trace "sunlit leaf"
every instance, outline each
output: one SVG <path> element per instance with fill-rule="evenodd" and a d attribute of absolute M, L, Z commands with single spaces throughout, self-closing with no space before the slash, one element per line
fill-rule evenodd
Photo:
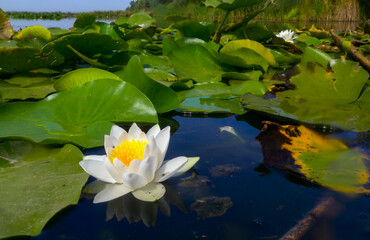
<path fill-rule="evenodd" d="M 86 83 L 87 82 L 100 79 L 114 79 L 118 81 L 122 81 L 119 77 L 114 74 L 107 71 L 95 68 L 82 68 L 84 69 L 79 69 L 72 71 L 69 72 L 64 75 L 56 82 L 54 87 L 58 91 L 67 91 L 80 86 Z"/>
<path fill-rule="evenodd" d="M 151 16 L 146 13 L 142 12 L 138 12 L 131 15 L 128 19 L 128 24 L 132 27 L 148 28 L 149 27 L 154 23 L 157 22 Z"/>
<path fill-rule="evenodd" d="M 5 13 L 1 8 L 0 10 L 0 39 L 11 39 L 11 37 L 14 33 L 9 20 Z"/>
<path fill-rule="evenodd" d="M 81 190 L 86 181 L 88 176 L 80 167 L 78 162 L 82 159 L 83 155 L 79 149 L 72 145 L 66 145 L 62 148 L 52 148 L 32 143 L 21 141 L 15 142 L 8 142 L 0 144 L 0 183 L 2 187 L 0 189 L 0 207 L 3 211 L 0 215 L 0 238 L 23 235 L 28 235 L 35 236 L 39 234 L 49 219 L 59 211 L 71 204 L 75 204 L 78 202 Z"/>
<path fill-rule="evenodd" d="M 311 45 L 315 46 L 323 43 L 322 42 L 322 41 L 314 37 L 312 37 L 308 35 L 305 33 L 301 34 L 300 34 L 296 40 L 300 42 L 302 42 L 306 44 L 306 45 L 310 45 L 311 47 Z"/>
<path fill-rule="evenodd" d="M 248 61 L 239 54 L 238 55 L 238 51 L 242 51 L 246 49 L 247 49 L 251 50 L 255 52 L 265 59 L 270 65 L 275 65 L 276 63 L 274 58 L 267 48 L 266 48 L 261 44 L 255 41 L 250 40 L 246 39 L 247 40 L 236 40 L 231 42 L 227 44 L 222 48 L 220 52 L 226 54 L 239 57 L 243 60 L 245 60 L 248 64 Z"/>
<path fill-rule="evenodd" d="M 41 39 L 45 41 L 49 41 L 51 39 L 51 35 L 50 31 L 45 28 L 45 27 L 37 25 L 34 26 L 28 27 L 27 27 L 19 31 L 17 35 L 16 35 L 14 39 L 20 41 L 30 40 L 34 38 L 36 38 Z"/>
<path fill-rule="evenodd" d="M 334 190 L 349 193 L 363 193 L 370 194 L 369 183 L 370 176 L 368 168 L 370 161 L 369 156 L 363 153 L 358 149 L 350 149 L 340 140 L 329 138 L 313 131 L 303 126 L 295 126 L 289 125 L 281 126 L 275 123 L 267 122 L 264 128 L 257 138 L 260 141 L 265 161 L 268 165 L 289 170 L 297 173 L 325 187 L 331 188 Z"/>

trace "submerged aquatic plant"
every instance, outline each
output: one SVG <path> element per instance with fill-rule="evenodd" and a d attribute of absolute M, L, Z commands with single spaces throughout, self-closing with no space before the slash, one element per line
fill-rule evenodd
<path fill-rule="evenodd" d="M 104 143 L 106 155 L 86 155 L 80 165 L 87 173 L 101 181 L 107 183 L 102 190 L 98 192 L 94 199 L 94 203 L 105 202 L 115 199 L 131 192 L 137 198 L 144 201 L 155 201 L 161 198 L 165 193 L 165 187 L 160 183 L 175 175 L 186 171 L 192 167 L 196 162 L 183 156 L 177 157 L 168 161 L 163 161 L 167 150 L 170 138 L 170 126 L 161 130 L 158 124 L 153 126 L 146 134 L 134 123 L 127 132 L 123 129 L 115 125 L 112 127 L 110 135 L 105 135 Z"/>
<path fill-rule="evenodd" d="M 287 42 L 293 43 L 293 40 L 297 38 L 297 35 L 296 37 L 294 31 L 290 30 L 285 30 L 280 32 L 276 35 L 276 36 L 283 39 Z"/>

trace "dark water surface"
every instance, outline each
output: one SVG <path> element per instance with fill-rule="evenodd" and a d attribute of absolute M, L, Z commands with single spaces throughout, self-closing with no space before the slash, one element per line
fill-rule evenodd
<path fill-rule="evenodd" d="M 179 127 L 171 138 L 166 160 L 178 156 L 199 156 L 200 160 L 195 166 L 194 171 L 178 177 L 171 178 L 168 182 L 173 188 L 172 196 L 165 195 L 166 199 L 176 203 L 181 208 L 180 198 L 188 212 L 183 211 L 171 204 L 171 216 L 166 216 L 160 211 L 156 211 L 160 204 L 145 205 L 132 199 L 118 200 L 114 203 L 93 204 L 91 197 L 82 197 L 78 205 L 67 208 L 52 219 L 40 235 L 30 239 L 113 239 L 161 239 L 165 240 L 180 239 L 278 239 L 292 227 L 323 198 L 333 196 L 337 202 L 331 206 L 329 216 L 319 220 L 317 225 L 306 239 L 370 239 L 370 210 L 369 197 L 349 198 L 313 185 L 285 172 L 264 166 L 260 145 L 255 139 L 261 126 L 259 116 L 247 113 L 246 117 L 204 118 L 174 117 L 171 125 Z M 198 216 L 192 204 L 200 199 L 204 202 L 205 197 L 229 198 L 228 208 L 223 215 L 206 218 L 208 216 Z M 131 216 L 138 216 L 153 224 L 157 214 L 155 227 L 146 227 L 142 221 L 129 224 L 126 218 L 119 221 L 114 217 L 106 222 L 107 208 L 108 204 L 110 209 L 116 209 L 116 215 L 122 217 L 122 209 L 129 206 Z M 352 144 L 368 149 L 355 139 L 357 135 L 350 132 L 335 132 L 335 136 L 349 139 Z M 235 172 L 219 176 L 220 172 L 210 172 L 213 167 L 227 164 L 233 166 Z M 226 126 L 234 127 L 240 138 L 219 129 Z M 222 210 L 222 204 L 213 202 L 212 207 L 215 212 Z M 90 150 L 87 154 L 105 154 L 103 149 Z M 161 123 L 169 124 L 167 119 Z M 197 176 L 191 179 L 192 174 Z M 113 212 L 109 210 L 108 215 Z"/>

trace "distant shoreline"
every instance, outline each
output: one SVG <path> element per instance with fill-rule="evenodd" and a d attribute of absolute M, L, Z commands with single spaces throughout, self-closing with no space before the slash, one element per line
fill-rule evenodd
<path fill-rule="evenodd" d="M 59 11 L 55 12 L 40 12 L 18 11 L 7 11 L 5 12 L 9 18 L 16 19 L 39 19 L 54 20 L 58 20 L 68 18 L 76 18 L 79 14 L 84 13 L 88 13 L 93 15 L 98 19 L 117 19 L 121 17 L 127 17 L 131 15 L 133 11 L 120 10 L 116 10 L 118 11 L 103 11 L 81 12 L 63 12 Z"/>

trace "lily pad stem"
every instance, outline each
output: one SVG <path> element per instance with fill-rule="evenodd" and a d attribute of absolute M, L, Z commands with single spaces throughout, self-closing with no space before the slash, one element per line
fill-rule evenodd
<path fill-rule="evenodd" d="M 218 27 L 215 34 L 214 35 L 212 41 L 218 43 L 219 43 L 222 33 L 221 32 L 222 27 L 225 23 L 228 16 L 230 12 L 230 10 L 228 10 L 224 16 L 221 23 Z"/>

